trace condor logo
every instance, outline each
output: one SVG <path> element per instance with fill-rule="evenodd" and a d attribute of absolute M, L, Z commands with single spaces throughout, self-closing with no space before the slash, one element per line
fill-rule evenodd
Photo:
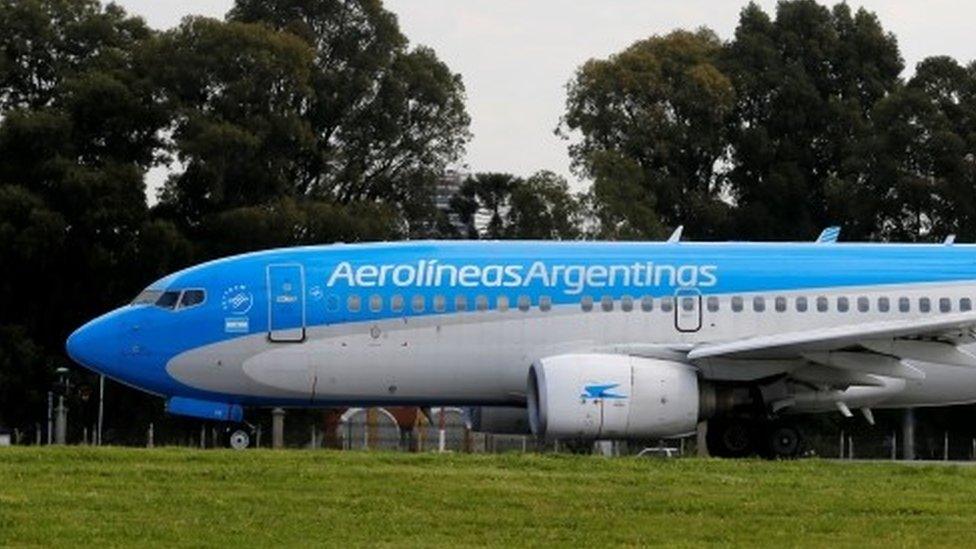
<path fill-rule="evenodd" d="M 620 385 L 619 383 L 607 383 L 605 384 L 588 384 L 583 387 L 583 391 L 580 397 L 583 401 L 589 400 L 610 399 L 624 399 L 628 397 L 615 391 Z"/>

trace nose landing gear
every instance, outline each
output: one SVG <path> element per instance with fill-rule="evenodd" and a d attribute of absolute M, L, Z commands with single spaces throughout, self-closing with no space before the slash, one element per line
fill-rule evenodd
<path fill-rule="evenodd" d="M 227 447 L 236 450 L 245 450 L 251 446 L 251 442 L 256 430 L 254 426 L 247 423 L 243 423 L 238 425 L 230 426 L 225 429 L 226 437 L 226 443 Z"/>

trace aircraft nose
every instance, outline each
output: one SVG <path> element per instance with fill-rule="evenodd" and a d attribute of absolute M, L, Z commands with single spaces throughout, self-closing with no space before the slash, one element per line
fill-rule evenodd
<path fill-rule="evenodd" d="M 118 338 L 113 320 L 109 314 L 90 321 L 73 332 L 67 339 L 66 348 L 68 355 L 76 362 L 92 370 L 102 373 L 109 374 L 114 364 L 118 359 Z"/>

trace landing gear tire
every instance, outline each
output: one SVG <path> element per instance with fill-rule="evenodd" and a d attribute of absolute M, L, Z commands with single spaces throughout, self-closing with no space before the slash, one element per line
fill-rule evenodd
<path fill-rule="evenodd" d="M 246 450 L 250 445 L 251 438 L 249 433 L 246 430 L 238 429 L 229 434 L 228 441 L 228 446 L 235 450 Z"/>
<path fill-rule="evenodd" d="M 753 423 L 744 419 L 730 418 L 729 419 L 715 420 L 710 421 L 707 428 L 706 441 L 710 455 L 717 457 L 739 458 L 754 455 L 756 446 L 756 435 Z"/>
<path fill-rule="evenodd" d="M 772 424 L 768 430 L 766 439 L 767 449 L 767 456 L 772 459 L 794 459 L 800 456 L 802 445 L 802 437 L 800 432 L 795 426 L 784 424 Z"/>

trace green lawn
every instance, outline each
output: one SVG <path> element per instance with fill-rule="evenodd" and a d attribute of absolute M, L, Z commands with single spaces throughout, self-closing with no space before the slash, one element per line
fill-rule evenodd
<path fill-rule="evenodd" d="M 205 451 L 181 449 L 40 449 L 0 448 L 0 546 L 165 544 L 169 546 L 376 545 L 442 546 L 611 544 L 615 545 L 727 543 L 745 545 L 976 545 L 976 468 L 812 461 L 782 462 L 700 460 L 610 459 L 584 456 L 395 454 L 316 451 Z"/>

